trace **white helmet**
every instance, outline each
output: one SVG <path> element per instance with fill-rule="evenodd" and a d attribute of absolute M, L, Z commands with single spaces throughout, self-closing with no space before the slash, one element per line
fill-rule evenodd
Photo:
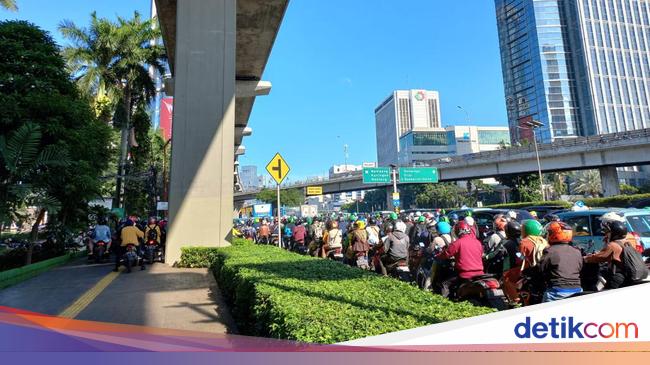
<path fill-rule="evenodd" d="M 515 211 L 511 210 L 507 212 L 507 214 L 508 218 L 512 220 L 516 220 L 517 218 L 517 213 Z"/>
<path fill-rule="evenodd" d="M 467 217 L 463 220 L 471 227 L 473 227 L 475 223 L 475 222 L 474 218 L 470 217 Z"/>
<path fill-rule="evenodd" d="M 404 233 L 405 233 L 406 229 L 406 225 L 404 222 L 400 221 L 399 221 L 395 223 L 395 225 L 394 230 L 397 231 Z"/>
<path fill-rule="evenodd" d="M 418 211 L 415 213 L 416 217 L 418 217 L 422 216 L 422 213 Z"/>
<path fill-rule="evenodd" d="M 602 223 L 616 221 L 625 223 L 625 218 L 622 216 L 614 212 L 610 212 L 605 214 L 600 218 Z"/>

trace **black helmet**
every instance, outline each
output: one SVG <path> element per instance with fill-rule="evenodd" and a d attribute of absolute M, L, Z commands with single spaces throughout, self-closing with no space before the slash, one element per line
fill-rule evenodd
<path fill-rule="evenodd" d="M 505 229 L 507 238 L 510 239 L 517 239 L 521 237 L 521 224 L 518 222 L 513 220 L 513 221 L 508 222 Z"/>
<path fill-rule="evenodd" d="M 370 219 L 369 217 L 368 224 L 370 225 L 374 225 L 376 224 L 376 220 L 375 219 L 371 217 Z"/>
<path fill-rule="evenodd" d="M 386 225 L 385 229 L 385 233 L 392 233 L 394 230 L 394 224 L 392 223 L 390 223 Z"/>
<path fill-rule="evenodd" d="M 611 233 L 609 238 L 611 241 L 618 240 L 626 238 L 627 234 L 628 234 L 628 230 L 624 222 L 618 221 L 607 221 L 602 224 L 603 230 L 607 233 Z"/>

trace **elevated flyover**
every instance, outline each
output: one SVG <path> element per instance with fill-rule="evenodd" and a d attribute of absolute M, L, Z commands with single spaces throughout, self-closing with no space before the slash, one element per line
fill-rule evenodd
<path fill-rule="evenodd" d="M 616 195 L 620 193 L 616 168 L 620 167 L 650 164 L 650 128 L 634 131 L 606 135 L 562 140 L 549 144 L 542 144 L 538 146 L 542 170 L 544 173 L 592 169 L 599 169 L 606 196 Z M 440 181 L 449 182 L 482 178 L 492 178 L 504 175 L 538 172 L 534 145 L 499 150 L 433 160 L 430 166 L 439 168 Z M 325 194 L 384 188 L 391 184 L 363 185 L 361 173 L 357 172 L 347 177 L 319 182 L 296 184 L 284 188 L 302 188 L 313 185 L 322 186 Z M 235 193 L 235 202 L 254 199 L 258 192 Z"/>
<path fill-rule="evenodd" d="M 174 95 L 173 138 L 169 203 L 170 226 L 166 254 L 166 261 L 171 264 L 178 261 L 182 246 L 226 246 L 232 223 L 236 156 L 245 152 L 242 142 L 243 138 L 253 132 L 247 126 L 256 97 L 270 93 L 271 84 L 261 79 L 288 5 L 289 0 L 156 0 L 157 11 L 172 72 L 172 79 L 166 83 L 167 90 Z"/>

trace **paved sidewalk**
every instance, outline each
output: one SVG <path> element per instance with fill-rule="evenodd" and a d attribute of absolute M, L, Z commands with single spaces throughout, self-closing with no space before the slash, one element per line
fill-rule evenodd
<path fill-rule="evenodd" d="M 177 329 L 216 333 L 236 333 L 235 325 L 228 311 L 212 274 L 206 269 L 175 269 L 163 264 L 148 265 L 146 271 L 140 271 L 136 268 L 130 275 L 122 272 L 117 275 L 111 273 L 112 265 L 86 265 L 84 259 L 48 272 L 15 286 L 0 291 L 0 305 L 53 315 L 64 313 L 73 313 L 75 319 L 146 326 L 151 327 Z"/>

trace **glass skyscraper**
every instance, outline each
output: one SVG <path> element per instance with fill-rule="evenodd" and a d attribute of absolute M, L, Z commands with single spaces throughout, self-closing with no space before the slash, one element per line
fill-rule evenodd
<path fill-rule="evenodd" d="M 650 0 L 495 0 L 496 6 L 508 117 L 513 140 L 530 139 L 533 133 L 524 124 L 535 119 L 543 124 L 537 138 L 543 142 L 584 135 L 604 134 L 650 127 L 648 103 L 650 88 Z"/>

